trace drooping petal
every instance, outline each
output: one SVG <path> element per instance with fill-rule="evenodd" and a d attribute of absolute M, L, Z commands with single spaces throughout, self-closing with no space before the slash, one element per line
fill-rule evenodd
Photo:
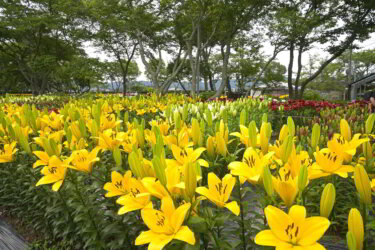
<path fill-rule="evenodd" d="M 159 234 L 159 238 L 156 239 L 149 244 L 148 250 L 160 250 L 164 248 L 169 242 L 173 240 L 173 235 L 161 235 L 163 236 L 162 238 Z"/>
<path fill-rule="evenodd" d="M 194 233 L 186 226 L 182 226 L 175 235 L 174 238 L 175 239 L 177 239 L 186 242 L 191 245 L 194 245 L 196 241 L 195 238 Z"/>
<path fill-rule="evenodd" d="M 237 216 L 238 216 L 240 212 L 240 208 L 237 203 L 236 201 L 232 201 L 232 202 L 225 204 L 225 207 L 229 210 L 234 214 Z"/>
<path fill-rule="evenodd" d="M 171 225 L 173 228 L 175 233 L 179 230 L 185 218 L 185 217 L 191 206 L 190 202 L 185 204 L 180 206 L 176 209 L 171 217 L 171 222 L 170 220 Z"/>
<path fill-rule="evenodd" d="M 276 246 L 280 245 L 283 241 L 282 241 L 277 237 L 273 234 L 271 230 L 264 230 L 260 232 L 255 236 L 255 242 L 257 245 L 268 246 Z"/>
<path fill-rule="evenodd" d="M 135 245 L 140 245 L 147 244 L 156 239 L 160 237 L 159 234 L 156 233 L 150 230 L 148 231 L 142 231 L 140 235 L 136 238 L 135 243 Z"/>
<path fill-rule="evenodd" d="M 301 231 L 300 238 L 298 242 L 299 245 L 304 246 L 311 245 L 313 244 L 321 238 L 329 227 L 330 226 L 330 222 L 327 218 L 323 217 L 309 217 L 311 218 L 307 218 L 301 226 Z"/>
<path fill-rule="evenodd" d="M 61 180 L 56 182 L 55 182 L 53 186 L 52 185 L 52 190 L 56 192 L 59 190 L 63 183 L 63 180 Z"/>

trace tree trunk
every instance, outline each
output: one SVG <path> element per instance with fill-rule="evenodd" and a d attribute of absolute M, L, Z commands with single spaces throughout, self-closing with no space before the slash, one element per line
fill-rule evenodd
<path fill-rule="evenodd" d="M 290 54 L 288 70 L 288 82 L 289 98 L 293 98 L 294 100 L 293 83 L 293 72 L 294 54 L 294 44 L 295 43 L 291 42 L 289 50 Z"/>
<path fill-rule="evenodd" d="M 216 91 L 215 95 L 210 98 L 211 99 L 213 99 L 221 96 L 224 91 L 225 87 L 227 83 L 228 73 L 228 65 L 230 53 L 231 46 L 230 48 L 231 41 L 227 41 L 225 45 L 224 43 L 221 47 L 222 54 L 223 58 L 222 77 L 220 86 L 218 90 Z M 225 48 L 225 52 L 224 50 Z"/>
<path fill-rule="evenodd" d="M 204 85 L 205 91 L 208 91 L 208 81 L 207 76 L 204 76 Z"/>
<path fill-rule="evenodd" d="M 209 81 L 210 89 L 211 91 L 215 91 L 215 87 L 213 83 L 212 74 L 210 71 L 209 76 Z"/>

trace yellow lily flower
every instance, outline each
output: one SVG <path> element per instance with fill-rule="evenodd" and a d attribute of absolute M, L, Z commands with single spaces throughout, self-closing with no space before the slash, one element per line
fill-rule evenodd
<path fill-rule="evenodd" d="M 105 194 L 105 197 L 111 197 L 125 195 L 127 194 L 129 189 L 130 181 L 132 174 L 130 170 L 127 170 L 123 177 L 120 173 L 119 173 L 115 171 L 112 171 L 111 176 L 111 182 L 107 182 L 104 186 L 103 189 L 109 192 Z"/>
<path fill-rule="evenodd" d="M 119 209 L 118 214 L 121 215 L 132 211 L 139 210 L 145 208 L 152 208 L 152 203 L 150 199 L 150 196 L 147 190 L 143 185 L 141 181 L 134 178 L 130 178 L 128 194 L 122 196 L 116 200 L 116 204 L 117 203 L 123 206 Z"/>
<path fill-rule="evenodd" d="M 168 134 L 168 133 L 170 126 L 167 122 L 163 121 L 152 120 L 152 121 L 149 122 L 149 123 L 151 127 L 156 126 L 158 127 L 160 131 L 163 136 L 167 136 Z"/>
<path fill-rule="evenodd" d="M 276 178 L 274 177 L 272 178 L 274 187 L 274 190 L 278 193 L 279 197 L 283 200 L 286 206 L 291 207 L 299 191 L 298 186 L 298 177 L 293 179 L 289 171 L 285 173 L 285 167 L 284 169 L 280 169 L 279 174 L 280 174 L 280 178 Z"/>
<path fill-rule="evenodd" d="M 183 174 L 180 169 L 172 166 L 165 168 L 165 172 L 167 181 L 165 188 L 160 182 L 160 181 L 155 178 L 151 177 L 147 177 L 142 179 L 142 182 L 147 189 L 150 194 L 160 199 L 164 197 L 172 195 L 173 197 L 175 196 L 179 196 L 182 194 L 181 189 L 184 188 L 184 183 L 182 182 L 183 178 Z"/>
<path fill-rule="evenodd" d="M 115 132 L 110 129 L 109 130 L 105 130 L 104 132 L 99 134 L 99 145 L 98 145 L 101 149 L 113 151 L 114 149 L 122 143 L 121 137 L 123 132 L 121 132 L 117 134 L 115 134 Z"/>
<path fill-rule="evenodd" d="M 185 127 L 183 127 L 180 131 L 177 136 L 173 135 L 166 136 L 164 139 L 164 141 L 172 150 L 172 145 L 175 145 L 181 147 L 179 148 L 184 148 L 189 146 L 193 144 L 189 142 L 189 138 L 188 129 Z"/>
<path fill-rule="evenodd" d="M 299 175 L 300 169 L 303 165 L 305 165 L 309 166 L 312 164 L 312 160 L 310 159 L 307 151 L 300 151 L 299 155 L 298 153 L 297 155 L 296 151 L 294 146 L 291 154 L 289 158 L 287 163 L 283 166 L 290 170 L 290 172 L 293 178 L 297 177 Z"/>
<path fill-rule="evenodd" d="M 362 135 L 360 134 L 356 134 L 352 137 L 351 141 L 347 141 L 344 137 L 339 134 L 334 134 L 332 140 L 328 141 L 327 145 L 330 151 L 334 152 L 335 153 L 344 159 L 345 162 L 347 163 L 351 162 L 352 158 L 356 153 L 356 148 L 362 144 L 363 143 L 369 141 L 369 138 L 358 139 Z"/>
<path fill-rule="evenodd" d="M 137 149 L 138 147 L 138 141 L 136 135 L 136 130 L 130 130 L 132 131 L 122 132 L 118 133 L 116 138 L 121 141 L 122 141 L 121 145 L 124 151 L 128 153 L 131 153 L 133 150 L 133 146 L 134 144 Z"/>
<path fill-rule="evenodd" d="M 16 146 L 17 142 L 16 143 L 15 141 L 10 144 L 5 144 L 4 146 L 4 150 L 0 150 L 0 163 L 2 163 L 11 162 L 13 154 L 14 154 L 19 150 L 14 147 Z"/>
<path fill-rule="evenodd" d="M 57 156 L 53 155 L 49 160 L 48 166 L 42 167 L 44 168 L 40 172 L 44 175 L 36 184 L 36 186 L 54 183 L 51 189 L 55 192 L 59 190 L 65 178 L 67 170 L 67 167 L 71 160 L 70 158 L 66 159 L 67 160 L 61 161 Z"/>
<path fill-rule="evenodd" d="M 71 155 L 72 161 L 70 162 L 73 164 L 68 167 L 76 170 L 87 173 L 91 173 L 92 171 L 92 167 L 94 163 L 100 160 L 100 159 L 97 155 L 101 148 L 97 147 L 90 152 L 89 152 L 85 149 L 84 149 L 73 151 Z"/>
<path fill-rule="evenodd" d="M 372 179 L 371 184 L 371 188 L 374 192 L 375 190 L 375 179 Z"/>
<path fill-rule="evenodd" d="M 205 187 L 200 187 L 196 188 L 196 193 L 200 194 L 200 195 L 204 196 L 219 207 L 225 207 L 229 210 L 234 214 L 238 216 L 240 212 L 240 209 L 237 202 L 233 201 L 229 203 L 227 203 L 234 186 L 236 182 L 236 180 L 233 176 L 229 174 L 225 175 L 221 181 L 214 173 L 210 172 L 208 175 L 208 189 Z"/>
<path fill-rule="evenodd" d="M 162 201 L 161 211 L 153 209 L 144 209 L 141 211 L 141 215 L 144 222 L 150 230 L 141 232 L 141 234 L 136 238 L 135 245 L 149 244 L 148 250 L 163 249 L 166 245 L 174 239 L 179 240 L 186 242 L 191 245 L 195 245 L 195 240 L 194 233 L 186 226 L 182 226 L 187 213 L 191 207 L 190 203 L 183 204 L 176 209 L 173 203 L 173 200 L 169 197 L 165 197 Z"/>
<path fill-rule="evenodd" d="M 234 132 L 229 135 L 233 136 L 238 137 L 243 144 L 248 148 L 250 146 L 249 139 L 249 135 L 248 128 L 246 126 L 242 125 L 240 125 L 240 132 Z M 257 147 L 260 147 L 260 135 L 259 133 L 255 136 L 257 137 L 256 139 L 257 143 Z"/>
<path fill-rule="evenodd" d="M 249 183 L 256 184 L 259 182 L 263 174 L 263 168 L 270 163 L 271 156 L 275 153 L 270 152 L 263 156 L 262 153 L 259 155 L 256 150 L 250 147 L 245 150 L 242 162 L 237 161 L 229 163 L 228 167 L 231 171 L 232 175 L 238 176 L 242 179 L 241 181 L 242 183 L 247 180 Z"/>
<path fill-rule="evenodd" d="M 347 165 L 341 165 L 343 164 L 343 160 L 342 156 L 335 154 L 337 153 L 326 151 L 328 150 L 323 149 L 323 150 L 316 152 L 315 155 L 316 163 L 313 164 L 309 169 L 309 179 L 314 179 L 326 176 L 329 176 L 333 174 L 336 174 L 343 178 L 347 178 L 348 174 L 348 172 L 353 172 L 354 170 L 353 166 Z"/>
<path fill-rule="evenodd" d="M 306 218 L 306 209 L 302 206 L 294 205 L 296 206 L 291 207 L 288 214 L 281 210 L 273 206 L 267 206 L 265 209 L 265 214 L 270 230 L 264 230 L 258 233 L 255 238 L 255 243 L 259 245 L 268 246 L 275 246 L 277 250 L 290 249 L 295 249 L 324 250 L 325 248 L 317 242 L 324 234 L 330 225 L 330 221 L 326 218 L 317 216 Z"/>
<path fill-rule="evenodd" d="M 120 120 L 116 120 L 116 118 L 114 114 L 111 114 L 107 116 L 107 117 L 103 115 L 100 118 L 100 130 L 101 132 L 106 130 L 115 128 L 119 123 L 120 125 L 122 121 Z"/>
<path fill-rule="evenodd" d="M 48 126 L 55 130 L 61 130 L 63 127 L 64 122 L 63 121 L 63 115 L 57 114 L 54 112 L 52 112 L 48 115 L 44 115 L 40 120 Z"/>
<path fill-rule="evenodd" d="M 206 149 L 202 147 L 198 148 L 194 150 L 194 149 L 190 147 L 186 147 L 182 149 L 179 147 L 175 145 L 171 145 L 172 151 L 173 157 L 174 155 L 175 160 L 167 160 L 168 167 L 169 166 L 173 166 L 181 168 L 182 166 L 183 168 L 189 163 L 193 163 L 197 162 L 201 165 L 199 166 L 209 167 L 209 166 L 208 162 L 202 159 L 198 159 L 200 156 Z"/>
<path fill-rule="evenodd" d="M 33 164 L 33 168 L 39 167 L 40 166 L 44 166 L 48 165 L 50 157 L 49 156 L 46 152 L 42 151 L 33 151 L 33 155 L 34 154 L 40 159 L 38 160 Z"/>

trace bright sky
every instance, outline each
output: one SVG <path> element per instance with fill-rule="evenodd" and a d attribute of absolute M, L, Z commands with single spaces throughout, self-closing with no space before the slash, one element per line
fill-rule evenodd
<path fill-rule="evenodd" d="M 314 56 L 312 55 L 317 55 L 322 58 L 329 55 L 324 51 L 324 47 L 319 48 L 315 48 L 309 51 L 304 53 L 302 57 L 302 64 L 304 65 L 308 64 L 309 59 L 309 55 Z M 85 49 L 89 56 L 99 58 L 102 60 L 111 60 L 111 58 L 107 57 L 105 54 L 98 51 L 89 43 L 85 43 Z M 361 50 L 375 49 L 375 32 L 370 38 L 362 43 L 356 43 L 361 47 L 360 51 Z M 288 67 L 289 61 L 289 51 L 283 51 L 277 56 L 277 60 L 282 64 Z M 140 76 L 136 79 L 139 81 L 143 81 L 148 80 L 145 74 L 145 68 L 139 56 L 136 61 L 141 72 Z M 273 48 L 270 46 L 265 45 L 264 50 L 266 54 L 272 54 Z M 166 61 L 170 60 L 170 57 L 164 53 L 163 56 L 163 60 Z M 296 72 L 297 65 L 296 59 L 294 65 L 294 69 Z"/>

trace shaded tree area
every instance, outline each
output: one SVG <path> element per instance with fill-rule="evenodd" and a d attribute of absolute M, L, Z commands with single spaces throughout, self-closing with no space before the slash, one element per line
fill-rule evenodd
<path fill-rule="evenodd" d="M 353 48 L 353 73 L 358 77 L 372 71 L 375 62 L 371 51 L 356 52 L 359 42 L 366 40 L 375 28 L 375 5 L 373 1 L 353 1 L 331 0 L 325 1 L 307 0 L 125 0 L 41 0 L 19 1 L 1 1 L 0 7 L 0 89 L 5 90 L 27 90 L 37 94 L 58 91 L 83 92 L 100 85 L 111 83 L 118 91 L 121 85 L 124 94 L 129 88 L 129 83 L 136 80 L 140 73 L 136 60 L 141 61 L 145 69 L 144 75 L 151 81 L 155 90 L 162 95 L 168 91 L 172 83 L 178 83 L 185 92 L 193 96 L 202 89 L 199 84 L 203 82 L 203 89 L 215 91 L 214 97 L 220 96 L 225 90 L 231 93 L 230 80 L 235 80 L 240 91 L 251 91 L 245 84 L 252 82 L 253 88 L 262 83 L 270 87 L 287 79 L 290 98 L 301 98 L 306 87 L 320 83 L 331 87 L 349 77 L 339 67 L 346 66 L 348 48 Z M 325 47 L 327 57 L 317 58 L 307 65 L 302 64 L 303 59 L 315 47 Z M 89 58 L 85 51 L 86 46 L 91 46 L 99 53 L 106 56 L 107 61 Z M 280 52 L 288 52 L 289 65 L 286 69 L 276 59 Z M 183 82 L 191 82 L 188 90 Z"/>

